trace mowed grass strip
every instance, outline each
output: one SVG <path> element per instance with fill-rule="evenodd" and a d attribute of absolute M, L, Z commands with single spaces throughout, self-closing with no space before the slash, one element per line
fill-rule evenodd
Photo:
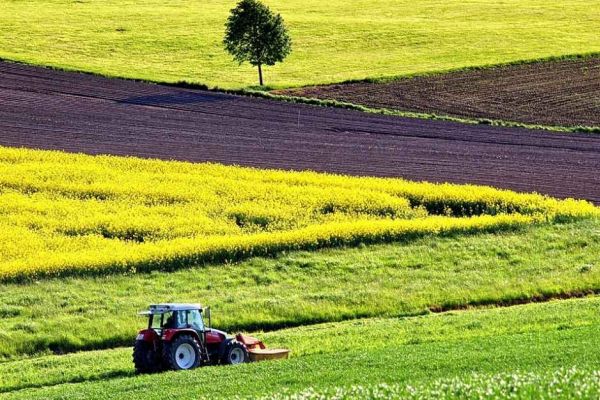
<path fill-rule="evenodd" d="M 266 83 L 274 87 L 281 87 L 338 82 L 353 79 L 417 73 L 560 55 L 599 51 L 600 9 L 595 0 L 567 0 L 557 4 L 540 0 L 478 1 L 453 1 L 334 0 L 326 2 L 314 0 L 265 0 L 269 6 L 284 17 L 294 42 L 293 53 L 284 63 L 266 70 Z M 256 70 L 248 65 L 238 66 L 222 48 L 224 25 L 229 11 L 235 4 L 234 0 L 218 0 L 200 3 L 192 0 L 150 1 L 95 0 L 81 1 L 59 0 L 4 1 L 0 10 L 0 57 L 8 59 L 117 76 L 167 82 L 188 81 L 226 88 L 240 88 L 257 84 Z"/>
<path fill-rule="evenodd" d="M 486 304 L 507 304 L 597 292 L 600 288 L 600 223 L 597 219 L 565 224 L 535 226 L 512 232 L 482 234 L 469 236 L 431 237 L 385 245 L 282 254 L 277 258 L 256 258 L 239 263 L 207 266 L 174 272 L 88 278 L 51 279 L 28 284 L 0 284 L 0 358 L 15 359 L 27 355 L 70 352 L 78 350 L 127 346 L 146 322 L 135 314 L 152 303 L 173 301 L 198 302 L 213 306 L 213 326 L 230 332 L 280 329 L 286 327 L 367 317 L 416 315 L 435 310 L 446 310 Z M 298 350 L 297 345 L 289 341 L 289 346 Z"/>
<path fill-rule="evenodd" d="M 271 346 L 288 346 L 293 351 L 291 360 L 230 367 L 210 367 L 193 371 L 134 377 L 129 348 L 92 352 L 85 352 L 64 356 L 50 356 L 0 364 L 0 391 L 9 392 L 3 398 L 128 398 L 144 396 L 149 398 L 202 397 L 230 398 L 235 395 L 248 396 L 266 395 L 284 390 L 297 391 L 312 387 L 324 389 L 332 386 L 388 384 L 429 384 L 439 379 L 470 376 L 474 372 L 482 374 L 528 371 L 542 373 L 563 367 L 598 368 L 598 337 L 594 333 L 600 326 L 600 299 L 594 297 L 504 308 L 464 311 L 405 318 L 373 319 L 307 326 L 267 333 L 261 335 Z M 36 390 L 16 390 L 43 386 L 55 386 Z M 72 385 L 60 385 L 79 381 L 84 383 Z"/>
<path fill-rule="evenodd" d="M 363 178 L 312 173 L 265 170 L 210 164 L 196 164 L 122 157 L 77 155 L 57 152 L 0 148 L 0 280 L 9 281 L 37 279 L 52 276 L 145 272 L 155 270 L 174 270 L 201 264 L 233 261 L 259 255 L 274 255 L 281 251 L 386 242 L 439 234 L 472 233 L 513 229 L 537 222 L 557 222 L 599 216 L 599 209 L 584 201 L 560 200 L 534 194 L 523 194 L 479 186 L 418 183 L 395 179 Z"/>

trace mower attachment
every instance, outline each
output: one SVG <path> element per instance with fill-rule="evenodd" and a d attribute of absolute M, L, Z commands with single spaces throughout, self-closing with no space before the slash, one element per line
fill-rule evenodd
<path fill-rule="evenodd" d="M 239 342 L 245 345 L 248 351 L 251 362 L 260 361 L 278 359 L 287 359 L 289 355 L 290 350 L 286 349 L 267 349 L 263 342 L 256 338 L 238 333 L 235 338 Z"/>

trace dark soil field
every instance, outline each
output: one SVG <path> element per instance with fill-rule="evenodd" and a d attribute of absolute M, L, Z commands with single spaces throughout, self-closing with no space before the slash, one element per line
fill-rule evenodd
<path fill-rule="evenodd" d="M 589 134 L 567 134 L 384 116 L 345 110 L 293 104 L 203 91 L 197 91 L 51 70 L 8 63 L 0 63 L 0 145 L 62 150 L 95 154 L 129 155 L 195 161 L 207 161 L 261 167 L 324 171 L 359 175 L 390 176 L 429 181 L 483 184 L 523 191 L 535 191 L 560 197 L 575 197 L 600 202 L 600 136 Z"/>
<path fill-rule="evenodd" d="M 576 60 L 550 61 L 452 73 L 426 77 L 417 77 L 385 83 L 354 83 L 304 88 L 277 92 L 283 94 L 324 99 L 331 99 L 374 107 L 475 118 L 485 118 L 555 126 L 600 126 L 600 57 Z"/>

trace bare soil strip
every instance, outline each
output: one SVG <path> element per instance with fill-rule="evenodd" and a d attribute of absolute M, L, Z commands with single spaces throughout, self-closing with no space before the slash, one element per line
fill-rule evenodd
<path fill-rule="evenodd" d="M 600 126 L 600 58 L 587 58 L 577 60 L 549 61 L 451 73 L 439 75 L 403 79 L 387 83 L 355 83 L 310 87 L 274 92 L 280 94 L 341 101 L 373 107 L 462 117 L 495 119 L 534 124 L 558 126 Z"/>
<path fill-rule="evenodd" d="M 482 184 L 522 191 L 535 191 L 559 197 L 575 197 L 600 202 L 600 136 L 588 134 L 563 134 L 529 130 L 385 116 L 340 109 L 315 107 L 211 92 L 191 90 L 52 70 L 9 63 L 0 63 L 0 145 L 61 150 L 94 154 L 128 155 L 200 162 L 205 161 L 261 167 L 392 177 L 429 181 Z"/>

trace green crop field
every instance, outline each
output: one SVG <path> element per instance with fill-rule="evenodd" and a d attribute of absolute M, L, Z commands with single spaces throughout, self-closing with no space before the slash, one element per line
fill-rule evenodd
<path fill-rule="evenodd" d="M 600 51 L 600 6 L 596 0 L 570 0 L 551 2 L 541 0 L 415 1 L 374 0 L 330 1 L 306 0 L 267 0 L 267 4 L 282 14 L 289 27 L 294 43 L 293 54 L 282 64 L 266 70 L 266 83 L 274 87 L 282 87 L 334 82 L 369 77 L 393 76 L 570 54 Z M 223 49 L 221 44 L 226 16 L 236 1 L 148 0 L 3 0 L 0 9 L 0 57 L 8 59 L 124 77 L 173 82 L 182 80 L 227 88 L 248 87 L 257 83 L 256 71 L 249 65 L 239 67 Z"/>
<path fill-rule="evenodd" d="M 121 349 L 80 353 L 64 356 L 49 356 L 0 365 L 0 399 L 115 398 L 225 398 L 270 395 L 306 391 L 308 387 L 323 391 L 336 387 L 347 388 L 357 384 L 367 387 L 383 384 L 395 385 L 399 393 L 408 385 L 435 399 L 434 391 L 446 386 L 445 379 L 466 390 L 490 387 L 501 393 L 516 387 L 524 394 L 540 394 L 540 388 L 547 393 L 562 393 L 568 398 L 598 395 L 598 363 L 600 339 L 596 333 L 600 326 L 600 299 L 594 298 L 560 301 L 506 308 L 456 312 L 405 318 L 370 319 L 295 328 L 264 334 L 264 338 L 271 344 L 291 347 L 295 353 L 290 360 L 227 367 L 209 367 L 189 372 L 165 373 L 158 375 L 134 376 L 130 363 L 130 349 Z M 511 386 L 495 380 L 491 374 L 505 374 L 508 381 L 517 381 Z M 460 397 L 460 393 L 448 393 L 448 398 Z"/>

